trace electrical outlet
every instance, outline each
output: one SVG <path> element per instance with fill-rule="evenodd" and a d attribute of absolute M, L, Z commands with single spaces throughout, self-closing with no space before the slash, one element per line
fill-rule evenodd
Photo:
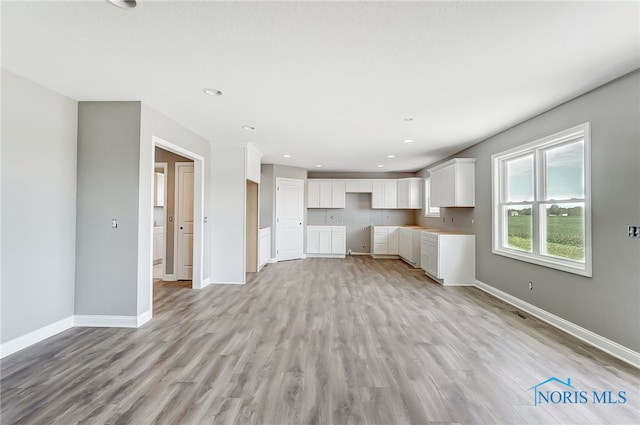
<path fill-rule="evenodd" d="M 528 288 L 529 290 L 533 290 L 533 283 L 534 282 L 530 281 L 528 283 Z"/>
<path fill-rule="evenodd" d="M 628 226 L 628 236 L 631 237 L 635 237 L 640 238 L 640 226 Z"/>

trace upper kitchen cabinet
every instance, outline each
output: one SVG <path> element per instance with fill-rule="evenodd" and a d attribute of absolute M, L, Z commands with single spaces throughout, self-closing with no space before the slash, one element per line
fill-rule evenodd
<path fill-rule="evenodd" d="M 307 207 L 310 208 L 345 208 L 345 180 L 325 179 L 308 179 L 308 192 Z"/>
<path fill-rule="evenodd" d="M 372 193 L 373 189 L 373 180 L 368 180 L 357 179 L 353 180 L 346 180 L 346 193 Z"/>
<path fill-rule="evenodd" d="M 431 205 L 435 207 L 475 207 L 475 158 L 456 158 L 439 165 L 428 169 L 430 175 L 431 195 Z"/>
<path fill-rule="evenodd" d="M 397 180 L 397 208 L 402 209 L 420 209 L 422 206 L 422 178 L 405 178 Z"/>
<path fill-rule="evenodd" d="M 398 187 L 397 180 L 374 180 L 372 187 L 372 209 L 390 209 L 397 208 L 397 193 Z"/>

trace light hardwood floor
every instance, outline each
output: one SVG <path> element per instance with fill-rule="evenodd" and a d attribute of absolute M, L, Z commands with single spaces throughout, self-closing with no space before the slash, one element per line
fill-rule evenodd
<path fill-rule="evenodd" d="M 154 319 L 139 329 L 74 328 L 3 359 L 1 371 L 1 424 L 237 424 L 400 424 L 455 423 L 500 424 L 567 423 L 638 424 L 640 416 L 640 382 L 639 371 L 537 320 L 519 318 L 510 306 L 474 288 L 444 288 L 398 260 L 373 260 L 365 256 L 342 259 L 312 259 L 271 264 L 242 286 L 223 285 L 194 290 L 171 284 L 156 285 Z M 552 376 L 565 380 L 569 377 L 577 390 L 626 391 L 627 403 L 621 405 L 575 404 L 533 406 L 533 393 L 527 389 Z"/>

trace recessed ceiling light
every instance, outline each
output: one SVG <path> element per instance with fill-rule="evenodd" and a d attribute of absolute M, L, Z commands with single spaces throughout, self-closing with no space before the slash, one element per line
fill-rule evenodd
<path fill-rule="evenodd" d="M 220 96 L 223 94 L 222 91 L 216 89 L 208 88 L 204 88 L 203 91 L 206 94 L 210 96 Z"/>
<path fill-rule="evenodd" d="M 130 9 L 134 8 L 138 5 L 137 4 L 136 0 L 106 0 L 111 4 L 120 8 L 126 9 Z"/>
<path fill-rule="evenodd" d="M 409 122 L 413 121 L 413 118 L 409 117 L 405 118 L 404 117 L 404 121 Z"/>
<path fill-rule="evenodd" d="M 283 157 L 286 158 L 291 158 L 291 155 L 287 154 L 284 154 Z"/>
<path fill-rule="evenodd" d="M 383 168 L 385 166 L 381 164 L 380 164 L 376 166 L 379 168 Z"/>
<path fill-rule="evenodd" d="M 395 155 L 394 155 L 390 154 L 392 155 L 387 155 L 387 158 L 395 158 Z"/>
<path fill-rule="evenodd" d="M 245 130 L 251 130 L 251 131 L 255 130 L 255 127 L 253 126 L 245 125 L 244 124 L 241 128 Z"/>
<path fill-rule="evenodd" d="M 402 141 L 405 143 L 412 143 L 415 141 L 411 139 L 407 139 L 407 140 Z"/>
<path fill-rule="evenodd" d="M 320 168 L 323 166 L 320 164 L 316 164 L 315 166 L 316 168 Z"/>

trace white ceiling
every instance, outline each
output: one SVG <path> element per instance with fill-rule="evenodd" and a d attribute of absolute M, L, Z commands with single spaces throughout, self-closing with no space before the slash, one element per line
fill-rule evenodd
<path fill-rule="evenodd" d="M 2 2 L 2 67 L 78 100 L 141 100 L 214 143 L 253 143 L 264 155 L 263 162 L 292 165 L 315 170 L 314 164 L 323 164 L 322 171 L 415 171 L 640 66 L 639 2 L 369 2 L 157 2 L 139 0 L 136 10 L 122 10 L 102 0 L 78 2 Z M 203 94 L 205 86 L 224 91 L 221 97 L 210 97 Z M 257 127 L 254 132 L 241 129 L 244 124 Z M 415 139 L 415 144 L 404 144 L 404 139 Z"/>

